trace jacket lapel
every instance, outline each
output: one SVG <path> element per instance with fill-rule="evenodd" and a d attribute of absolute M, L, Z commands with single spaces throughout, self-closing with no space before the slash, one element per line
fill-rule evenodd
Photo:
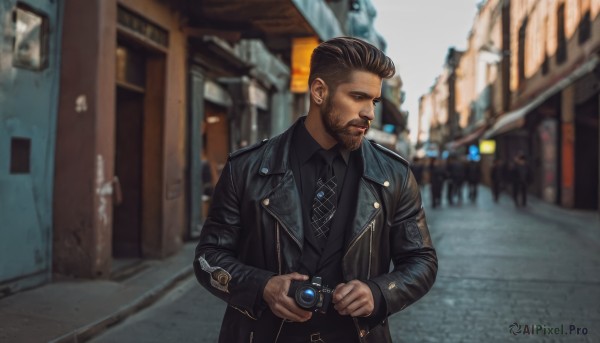
<path fill-rule="evenodd" d="M 296 123 L 282 134 L 269 140 L 259 165 L 258 173 L 263 177 L 282 177 L 273 189 L 267 190 L 267 194 L 261 203 L 262 207 L 279 221 L 283 228 L 291 237 L 302 250 L 304 241 L 302 217 L 301 200 L 289 162 L 289 153 L 291 146 L 291 139 L 296 126 L 300 122 L 300 118 Z"/>
<path fill-rule="evenodd" d="M 389 187 L 390 183 L 381 165 L 381 161 L 375 152 L 371 142 L 364 138 L 361 147 L 361 152 L 362 174 L 358 188 L 355 214 L 353 222 L 351 226 L 352 230 L 346 237 L 344 249 L 344 253 L 347 253 L 350 248 L 360 237 L 367 229 L 369 225 L 382 208 L 383 204 L 377 192 L 377 188 Z"/>
<path fill-rule="evenodd" d="M 286 232 L 293 238 L 301 249 L 303 248 L 304 236 L 303 222 L 301 208 L 298 204 L 301 203 L 300 195 L 295 182 L 292 171 L 288 170 L 279 183 L 267 196 L 268 201 L 263 200 L 262 205 L 265 210 L 273 215 L 281 224 Z"/>

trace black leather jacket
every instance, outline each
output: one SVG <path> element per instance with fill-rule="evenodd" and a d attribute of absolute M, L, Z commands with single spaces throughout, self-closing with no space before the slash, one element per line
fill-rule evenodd
<path fill-rule="evenodd" d="M 272 275 L 292 273 L 301 254 L 304 242 L 300 195 L 297 189 L 289 162 L 290 144 L 294 126 L 279 136 L 231 154 L 215 190 L 211 210 L 205 222 L 197 249 L 194 264 L 197 279 L 209 291 L 228 303 L 220 334 L 220 342 L 275 342 L 284 320 L 274 317 L 262 299 L 264 287 Z M 391 151 L 365 139 L 361 145 L 363 169 L 357 196 L 357 205 L 352 226 L 347 234 L 342 263 L 344 280 L 373 280 L 381 289 L 388 316 L 403 309 L 423 296 L 433 285 L 437 270 L 437 258 L 428 231 L 418 186 L 408 167 L 408 163 Z M 367 318 L 354 318 L 360 342 L 391 342 L 386 318 L 375 324 Z M 390 272 L 390 261 L 394 267 Z"/>

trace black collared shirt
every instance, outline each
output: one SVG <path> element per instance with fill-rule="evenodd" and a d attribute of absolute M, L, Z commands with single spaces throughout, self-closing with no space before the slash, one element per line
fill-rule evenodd
<path fill-rule="evenodd" d="M 298 183 L 298 188 L 301 194 L 303 209 L 309 209 L 311 208 L 318 177 L 321 170 L 325 162 L 318 155 L 318 151 L 322 149 L 318 142 L 312 137 L 306 128 L 302 120 L 295 131 L 292 143 L 292 158 L 296 160 L 291 162 L 294 167 L 298 168 L 299 173 L 294 175 Z M 340 157 L 334 159 L 333 166 L 336 177 L 337 186 L 336 193 L 340 196 L 344 182 L 349 159 L 350 155 L 349 151 L 340 150 Z M 330 149 L 339 150 L 337 146 Z"/>

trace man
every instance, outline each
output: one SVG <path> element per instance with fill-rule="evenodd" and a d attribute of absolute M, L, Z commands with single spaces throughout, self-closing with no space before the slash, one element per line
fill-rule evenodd
<path fill-rule="evenodd" d="M 495 158 L 491 169 L 491 173 L 492 189 L 494 202 L 499 202 L 499 197 L 504 180 L 505 168 L 504 162 L 499 158 Z"/>
<path fill-rule="evenodd" d="M 418 157 L 414 157 L 410 169 L 413 174 L 418 185 L 421 186 L 423 181 L 423 177 L 424 167 L 423 162 Z"/>
<path fill-rule="evenodd" d="M 481 179 L 481 170 L 480 163 L 473 159 L 468 161 L 466 171 L 466 177 L 468 185 L 469 191 L 469 198 L 471 202 L 475 202 L 477 200 L 478 186 Z"/>
<path fill-rule="evenodd" d="M 465 169 L 464 164 L 461 158 L 455 155 L 448 156 L 447 162 L 448 176 L 449 178 L 447 186 L 447 199 L 449 204 L 452 205 L 454 202 L 454 198 L 457 197 L 459 202 L 462 202 L 463 184 L 465 177 Z"/>
<path fill-rule="evenodd" d="M 430 175 L 432 206 L 434 208 L 441 205 L 442 193 L 443 186 L 445 181 L 448 177 L 447 169 L 443 165 L 441 160 L 437 158 L 432 158 L 430 165 Z"/>
<path fill-rule="evenodd" d="M 312 54 L 309 80 L 310 105 L 308 115 L 301 118 L 283 134 L 231 154 L 216 188 L 210 213 L 204 225 L 194 262 L 195 272 L 200 283 L 212 293 L 228 303 L 220 334 L 219 342 L 391 342 L 387 317 L 407 307 L 428 292 L 434 282 L 437 270 L 437 258 L 430 239 L 418 187 L 406 161 L 394 153 L 363 138 L 374 118 L 374 109 L 381 96 L 382 79 L 392 77 L 395 71 L 392 61 L 374 46 L 355 38 L 341 37 L 320 44 Z M 322 292 L 324 297 L 331 296 L 332 305 L 318 308 L 316 312 L 303 309 L 297 304 L 298 284 L 316 280 L 318 276 L 334 293 Z"/>
<path fill-rule="evenodd" d="M 529 165 L 525 156 L 523 152 L 519 152 L 514 159 L 514 164 L 512 172 L 513 194 L 513 198 L 516 207 L 526 207 L 527 203 L 527 189 L 528 185 L 531 181 L 531 173 Z"/>

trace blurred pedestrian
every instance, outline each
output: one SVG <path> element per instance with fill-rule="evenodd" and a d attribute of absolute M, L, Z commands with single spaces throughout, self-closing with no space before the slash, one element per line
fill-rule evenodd
<path fill-rule="evenodd" d="M 430 165 L 430 171 L 429 169 L 431 187 L 432 207 L 435 208 L 441 204 L 442 191 L 444 183 L 447 177 L 447 173 L 446 169 L 443 165 L 441 160 L 436 158 L 432 158 Z"/>
<path fill-rule="evenodd" d="M 480 163 L 474 160 L 470 160 L 467 165 L 466 170 L 466 177 L 468 184 L 469 194 L 469 198 L 471 202 L 475 202 L 477 198 L 478 192 L 478 185 L 481 179 L 481 170 Z"/>
<path fill-rule="evenodd" d="M 423 180 L 424 166 L 422 162 L 422 160 L 417 157 L 413 157 L 413 162 L 410 167 L 415 179 L 419 186 L 423 186 Z"/>
<path fill-rule="evenodd" d="M 493 163 L 491 170 L 492 191 L 493 195 L 494 202 L 498 202 L 500 193 L 504 182 L 505 166 L 502 160 L 498 158 L 496 158 Z"/>
<path fill-rule="evenodd" d="M 449 204 L 453 205 L 455 197 L 462 203 L 463 191 L 463 186 L 465 178 L 465 168 L 464 163 L 460 157 L 451 154 L 447 161 L 447 174 L 449 179 L 447 185 L 447 199 Z"/>
<path fill-rule="evenodd" d="M 512 194 L 512 190 L 511 189 L 513 177 L 514 170 L 514 166 L 513 159 L 509 159 L 506 161 L 504 161 L 504 165 L 502 169 L 502 180 L 501 189 L 502 191 L 506 191 L 507 193 Z"/>
<path fill-rule="evenodd" d="M 300 342 L 391 343 L 388 317 L 415 302 L 427 293 L 432 286 L 437 272 L 437 258 L 429 234 L 419 188 L 405 160 L 394 152 L 364 138 L 375 115 L 375 104 L 380 101 L 382 81 L 393 76 L 395 70 L 392 60 L 376 47 L 357 38 L 337 37 L 318 45 L 312 53 L 308 84 L 309 114 L 301 117 L 284 133 L 231 154 L 214 191 L 213 204 L 203 228 L 194 259 L 195 275 L 202 286 L 228 304 L 222 323 L 219 342 Z"/>
<path fill-rule="evenodd" d="M 527 189 L 528 185 L 532 180 L 532 174 L 528 163 L 525 156 L 521 151 L 514 159 L 512 174 L 513 193 L 513 197 L 516 207 L 525 207 L 527 204 Z"/>

